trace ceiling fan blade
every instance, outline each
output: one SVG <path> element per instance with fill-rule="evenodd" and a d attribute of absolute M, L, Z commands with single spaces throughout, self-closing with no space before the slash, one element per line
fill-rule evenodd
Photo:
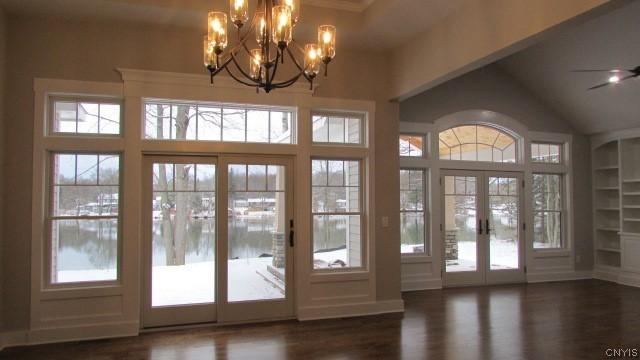
<path fill-rule="evenodd" d="M 587 90 L 591 90 L 596 89 L 610 85 L 614 85 L 622 82 L 628 79 L 637 77 L 637 75 L 633 74 L 621 78 L 615 82 L 609 82 L 597 85 L 590 88 Z"/>
<path fill-rule="evenodd" d="M 588 88 L 588 90 L 592 90 L 596 89 L 610 85 L 611 85 L 613 84 L 608 82 L 606 83 L 601 84 Z"/>
<path fill-rule="evenodd" d="M 586 70 L 573 70 L 570 72 L 602 72 L 617 73 L 631 71 L 633 70 L 621 69 L 612 69 L 606 70 L 602 69 L 596 70 L 590 70 L 584 69 Z"/>

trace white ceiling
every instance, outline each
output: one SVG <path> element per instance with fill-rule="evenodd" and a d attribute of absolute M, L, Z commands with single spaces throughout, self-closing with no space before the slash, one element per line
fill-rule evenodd
<path fill-rule="evenodd" d="M 303 6 L 301 14 L 302 20 L 296 27 L 294 34 L 296 39 L 309 41 L 314 39 L 317 26 L 321 24 L 335 24 L 338 31 L 338 47 L 345 46 L 361 50 L 386 51 L 398 46 L 453 13 L 462 6 L 466 0 L 302 0 Z M 94 19 L 107 19 L 164 24 L 175 26 L 201 28 L 204 33 L 206 21 L 206 12 L 210 9 L 228 9 L 228 0 L 0 0 L 1 4 L 9 14 L 89 20 Z M 256 0 L 248 0 L 255 6 Z"/>
<path fill-rule="evenodd" d="M 610 75 L 606 73 L 575 73 L 570 70 L 584 69 L 633 68 L 640 65 L 640 1 L 635 1 L 630 4 L 570 29 L 500 61 L 499 65 L 529 89 L 542 101 L 571 123 L 579 131 L 589 134 L 640 126 L 640 79 L 636 78 L 617 85 L 589 91 L 589 87 L 606 81 Z"/>

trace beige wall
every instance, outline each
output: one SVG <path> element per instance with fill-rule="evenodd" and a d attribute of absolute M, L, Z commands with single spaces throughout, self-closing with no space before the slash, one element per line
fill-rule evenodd
<path fill-rule="evenodd" d="M 4 188 L 6 196 L 5 207 L 7 222 L 13 225 L 4 229 L 4 251 L 5 262 L 1 273 L 12 275 L 4 278 L 3 291 L 5 320 L 7 329 L 27 328 L 29 319 L 29 295 L 31 211 L 33 104 L 33 81 L 34 77 L 102 81 L 121 81 L 115 67 L 193 73 L 202 73 L 201 58 L 201 34 L 196 30 L 164 26 L 108 22 L 80 22 L 13 16 L 8 20 L 8 47 L 11 51 L 8 58 L 7 86 L 12 90 L 5 95 L 6 103 L 12 105 L 5 110 L 6 152 L 13 154 L 7 161 L 7 171 L 13 175 L 8 177 Z M 390 216 L 390 226 L 386 228 L 376 227 L 377 271 L 377 298 L 382 299 L 397 299 L 400 295 L 399 223 L 397 217 L 399 201 L 397 192 L 384 190 L 398 187 L 398 178 L 386 176 L 389 168 L 397 168 L 397 105 L 386 103 L 384 94 L 386 80 L 368 78 L 384 65 L 381 58 L 359 53 L 349 53 L 338 48 L 338 55 L 329 70 L 329 77 L 320 79 L 319 96 L 373 100 L 377 103 L 376 154 L 376 216 Z"/>
<path fill-rule="evenodd" d="M 497 65 L 490 65 L 452 80 L 404 101 L 400 103 L 400 121 L 432 123 L 442 117 L 459 111 L 476 109 L 489 110 L 504 114 L 520 122 L 531 131 L 568 133 L 573 135 L 573 143 L 574 203 L 573 226 L 575 238 L 575 250 L 582 260 L 575 264 L 578 270 L 592 269 L 593 263 L 593 238 L 590 226 L 583 225 L 591 223 L 591 167 L 589 138 L 577 132 L 567 122 L 538 100 L 526 89 Z"/>
<path fill-rule="evenodd" d="M 580 15 L 593 16 L 594 12 L 589 12 L 603 5 L 614 6 L 617 1 L 599 0 L 468 0 L 461 9 L 425 32 L 418 35 L 398 48 L 392 55 L 392 71 L 391 94 L 392 98 L 406 98 L 483 65 L 488 64 L 531 44 L 536 37 Z"/>

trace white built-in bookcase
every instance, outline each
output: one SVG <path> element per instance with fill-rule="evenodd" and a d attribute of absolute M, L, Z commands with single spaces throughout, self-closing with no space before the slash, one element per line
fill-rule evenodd
<path fill-rule="evenodd" d="M 595 270 L 596 277 L 636 285 L 640 284 L 640 128 L 595 136 L 592 140 L 592 149 L 594 226 Z"/>

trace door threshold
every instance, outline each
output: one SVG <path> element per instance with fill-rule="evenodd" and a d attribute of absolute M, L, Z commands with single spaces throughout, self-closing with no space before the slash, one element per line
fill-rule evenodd
<path fill-rule="evenodd" d="M 218 327 L 236 325 L 245 325 L 258 324 L 283 321 L 296 320 L 298 319 L 295 316 L 287 317 L 267 319 L 249 320 L 241 321 L 219 322 L 212 322 L 198 323 L 179 325 L 162 326 L 142 328 L 138 331 L 142 334 L 145 333 L 151 333 L 167 331 L 182 330 L 194 329 L 210 327 Z"/>

